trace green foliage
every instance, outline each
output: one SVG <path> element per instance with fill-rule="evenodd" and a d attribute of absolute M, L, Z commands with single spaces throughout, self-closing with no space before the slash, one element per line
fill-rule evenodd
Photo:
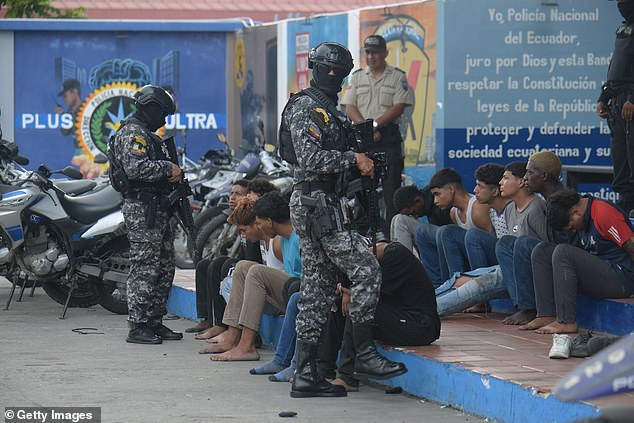
<path fill-rule="evenodd" d="M 7 8 L 5 18 L 86 18 L 86 12 L 85 8 L 68 9 L 63 11 L 55 7 L 51 4 L 51 0 L 0 0 L 0 8 Z"/>

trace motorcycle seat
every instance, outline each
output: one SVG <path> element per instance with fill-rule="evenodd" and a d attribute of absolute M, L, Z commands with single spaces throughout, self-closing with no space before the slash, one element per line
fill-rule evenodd
<path fill-rule="evenodd" d="M 79 180 L 53 180 L 54 185 L 68 195 L 77 195 L 88 192 L 97 186 L 97 184 L 95 181 L 88 179 L 83 179 Z"/>
<path fill-rule="evenodd" d="M 109 185 L 104 188 L 94 192 L 90 192 L 82 195 L 74 196 L 60 196 L 60 202 L 67 213 L 74 219 L 82 223 L 92 223 L 105 216 L 119 209 L 123 201 L 122 195 Z"/>

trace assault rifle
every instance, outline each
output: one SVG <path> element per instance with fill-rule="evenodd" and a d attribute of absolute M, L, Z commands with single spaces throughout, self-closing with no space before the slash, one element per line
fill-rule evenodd
<path fill-rule="evenodd" d="M 387 172 L 387 160 L 385 152 L 372 152 L 372 146 L 374 145 L 373 134 L 374 129 L 372 118 L 359 123 L 350 125 L 350 130 L 348 131 L 349 141 L 354 151 L 358 153 L 363 153 L 374 162 L 374 177 L 361 176 L 361 187 L 367 202 L 367 209 L 369 229 L 369 234 L 372 240 L 374 254 L 376 255 L 376 240 L 377 232 L 381 229 L 379 225 L 380 219 L 379 196 L 378 189 L 382 184 Z"/>
<path fill-rule="evenodd" d="M 188 197 L 193 194 L 187 179 L 183 176 L 180 181 L 174 184 L 174 188 L 168 197 L 169 203 L 174 206 L 179 220 L 188 237 L 187 246 L 192 260 L 196 260 L 196 236 L 194 222 L 191 208 Z M 167 137 L 163 142 L 167 150 L 169 156 L 169 160 L 179 167 L 178 156 L 176 147 L 174 137 Z"/>

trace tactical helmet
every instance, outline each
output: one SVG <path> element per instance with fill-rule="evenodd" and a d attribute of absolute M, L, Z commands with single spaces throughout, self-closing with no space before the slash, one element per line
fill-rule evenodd
<path fill-rule="evenodd" d="M 344 70 L 346 75 L 353 69 L 353 60 L 351 54 L 348 49 L 339 43 L 329 42 L 325 42 L 318 45 L 309 52 L 309 69 L 313 69 L 315 64 L 323 64 Z"/>
<path fill-rule="evenodd" d="M 175 103 L 173 97 L 164 89 L 158 86 L 149 85 L 145 85 L 137 91 L 134 95 L 135 102 L 138 106 L 142 107 L 153 103 L 159 106 L 164 115 L 165 116 L 170 115 L 175 113 L 176 109 Z"/>

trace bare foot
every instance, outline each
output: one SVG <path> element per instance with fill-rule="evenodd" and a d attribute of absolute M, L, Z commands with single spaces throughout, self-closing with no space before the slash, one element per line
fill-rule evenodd
<path fill-rule="evenodd" d="M 339 378 L 335 379 L 330 382 L 334 385 L 342 386 L 345 388 L 346 392 L 357 392 L 359 391 L 359 387 L 350 385 L 343 380 Z"/>
<path fill-rule="evenodd" d="M 541 316 L 536 318 L 524 325 L 518 327 L 519 330 L 534 330 L 548 325 L 555 321 L 555 318 L 551 316 Z"/>
<path fill-rule="evenodd" d="M 227 340 L 231 339 L 233 343 L 233 336 L 228 332 L 230 331 L 226 330 L 217 335 L 212 338 L 207 339 L 207 342 L 213 344 L 225 343 Z M 238 341 L 239 339 L 239 333 L 238 335 Z"/>
<path fill-rule="evenodd" d="M 574 333 L 578 333 L 578 327 L 577 323 L 562 323 L 555 321 L 534 331 L 537 333 L 544 334 L 553 334 Z"/>
<path fill-rule="evenodd" d="M 206 348 L 199 351 L 199 354 L 212 354 L 223 353 L 228 351 L 235 347 L 235 345 L 231 343 L 222 343 L 220 344 L 214 344 Z"/>
<path fill-rule="evenodd" d="M 211 326 L 209 322 L 210 321 L 204 320 L 194 326 L 190 327 L 185 330 L 186 333 L 196 333 L 204 331 L 209 328 L 211 327 Z"/>
<path fill-rule="evenodd" d="M 521 310 L 508 317 L 502 320 L 502 323 L 506 325 L 525 325 L 532 321 L 532 320 L 536 318 L 536 310 Z"/>
<path fill-rule="evenodd" d="M 484 303 L 477 304 L 464 310 L 463 312 L 466 313 L 488 313 L 492 310 L 491 309 L 488 303 L 484 302 Z"/>
<path fill-rule="evenodd" d="M 203 340 L 205 339 L 209 339 L 217 336 L 227 330 L 224 326 L 222 326 L 216 325 L 205 330 L 200 333 L 196 334 L 193 338 Z"/>
<path fill-rule="evenodd" d="M 260 358 L 260 356 L 256 349 L 249 351 L 243 351 L 237 347 L 220 354 L 211 355 L 210 360 L 215 361 L 258 361 Z"/>
<path fill-rule="evenodd" d="M 453 288 L 457 288 L 460 287 L 465 284 L 470 280 L 474 278 L 467 276 L 459 276 L 456 280 L 453 286 Z"/>

